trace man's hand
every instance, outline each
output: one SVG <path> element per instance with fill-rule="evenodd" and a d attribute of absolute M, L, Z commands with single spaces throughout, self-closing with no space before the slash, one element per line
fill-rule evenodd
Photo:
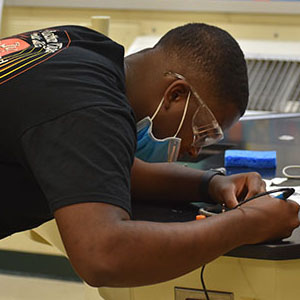
<path fill-rule="evenodd" d="M 265 182 L 264 182 L 259 174 L 255 172 L 245 173 L 228 176 L 214 176 L 210 182 L 209 187 L 209 196 L 214 200 L 219 203 L 224 203 L 228 208 L 232 208 L 236 206 L 239 201 L 249 198 L 259 193 L 267 191 L 266 190 Z"/>
<path fill-rule="evenodd" d="M 238 210 L 244 212 L 244 217 L 248 224 L 253 228 L 249 230 L 248 238 L 252 239 L 251 243 L 258 243 L 260 242 L 276 240 L 289 237 L 292 233 L 292 231 L 300 225 L 298 215 L 300 206 L 295 201 L 287 201 L 269 196 L 263 196 L 248 202 L 239 207 Z"/>
<path fill-rule="evenodd" d="M 248 237 L 250 243 L 257 243 L 265 241 L 274 240 L 289 237 L 294 229 L 300 225 L 298 214 L 300 206 L 292 201 L 285 201 L 269 196 L 264 196 L 253 200 L 239 207 L 239 211 L 244 214 L 244 219 L 249 227 L 249 231 L 245 233 Z M 259 174 L 254 172 L 246 173 L 227 176 L 215 176 L 211 181 L 209 187 L 209 193 L 210 197 L 220 203 L 225 203 L 227 207 L 232 208 L 236 206 L 239 201 L 249 198 L 259 193 L 266 192 L 265 183 Z"/>

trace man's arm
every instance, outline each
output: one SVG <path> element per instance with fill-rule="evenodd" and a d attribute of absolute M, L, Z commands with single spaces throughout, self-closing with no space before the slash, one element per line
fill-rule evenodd
<path fill-rule="evenodd" d="M 202 192 L 200 188 L 202 177 L 204 172 L 200 170 L 189 168 L 173 163 L 147 163 L 135 158 L 131 173 L 131 191 L 133 199 L 140 201 L 147 201 L 152 203 L 173 202 L 184 202 L 186 203 L 200 201 L 204 201 Z M 229 176 L 214 176 L 210 182 L 208 191 L 211 198 L 220 203 L 226 203 L 227 207 L 232 207 L 236 205 L 238 200 L 244 199 L 246 197 L 250 197 L 258 193 L 265 191 L 265 185 L 258 173 L 252 172 Z"/>
<path fill-rule="evenodd" d="M 59 209 L 54 213 L 65 247 L 71 262 L 78 274 L 88 283 L 93 286 L 135 286 L 151 284 L 165 281 L 184 274 L 208 262 L 240 245 L 261 242 L 265 240 L 289 236 L 294 228 L 299 225 L 298 216 L 298 205 L 292 202 L 288 202 L 266 196 L 252 201 L 235 210 L 199 221 L 165 224 L 130 220 L 128 214 L 122 209 L 105 203 L 86 203 L 70 205 Z"/>

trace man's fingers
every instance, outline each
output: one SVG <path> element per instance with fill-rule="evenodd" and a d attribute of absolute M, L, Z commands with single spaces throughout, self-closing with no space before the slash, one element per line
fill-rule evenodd
<path fill-rule="evenodd" d="M 258 194 L 266 191 L 266 183 L 262 180 L 261 176 L 257 173 L 253 172 L 254 173 L 250 173 L 247 179 L 248 189 L 248 191 L 245 197 L 245 199 L 247 199 Z"/>
<path fill-rule="evenodd" d="M 294 209 L 297 214 L 298 218 L 296 219 L 294 219 L 294 228 L 298 227 L 300 225 L 300 221 L 299 216 L 300 208 L 299 204 L 292 200 L 286 200 L 289 204 L 290 202 L 291 207 Z"/>
<path fill-rule="evenodd" d="M 235 207 L 238 203 L 238 201 L 235 194 L 234 189 L 227 189 L 223 191 L 222 195 L 223 203 L 225 203 L 226 207 L 231 208 Z"/>

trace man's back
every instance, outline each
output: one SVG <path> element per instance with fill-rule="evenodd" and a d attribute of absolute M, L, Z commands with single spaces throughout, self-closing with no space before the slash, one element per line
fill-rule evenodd
<path fill-rule="evenodd" d="M 1 100 L 0 105 L 0 160 L 2 164 L 2 190 L 7 192 L 1 211 L 1 236 L 38 225 L 42 222 L 52 218 L 54 210 L 64 205 L 84 201 L 94 197 L 98 199 L 105 191 L 97 181 L 102 180 L 111 182 L 102 167 L 112 149 L 106 147 L 101 154 L 106 134 L 111 133 L 117 139 L 119 134 L 111 125 L 120 122 L 119 127 L 129 128 L 124 134 L 129 142 L 128 147 L 123 152 L 133 153 L 135 137 L 135 124 L 132 111 L 125 95 L 125 82 L 123 66 L 123 48 L 103 35 L 83 27 L 67 26 L 40 30 L 1 40 L 0 83 Z M 129 171 L 131 165 L 131 158 L 124 164 Z M 126 209 L 130 210 L 130 205 L 126 202 Z M 91 164 L 90 160 L 96 161 Z"/>

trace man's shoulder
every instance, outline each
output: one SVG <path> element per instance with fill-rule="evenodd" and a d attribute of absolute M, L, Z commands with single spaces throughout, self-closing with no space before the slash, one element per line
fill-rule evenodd
<path fill-rule="evenodd" d="M 67 50 L 62 55 L 57 57 L 58 59 L 61 58 L 62 60 L 66 59 L 77 60 L 77 62 L 85 62 L 89 61 L 96 64 L 104 64 L 106 67 L 116 69 L 122 73 L 123 73 L 124 63 L 124 47 L 115 41 L 101 33 L 86 27 L 74 25 L 68 25 L 55 27 L 52 30 L 62 33 L 68 36 L 69 42 L 69 46 Z"/>
<path fill-rule="evenodd" d="M 6 66 L 0 77 L 0 86 L 2 98 L 1 109 L 2 122 L 8 124 L 15 123 L 15 135 L 19 135 L 26 129 L 77 109 L 98 105 L 102 106 L 129 107 L 125 92 L 124 56 L 122 52 L 112 40 L 88 28 L 77 26 L 59 26 L 34 31 L 7 38 L 5 44 L 8 51 L 0 63 Z M 23 106 L 22 110 L 18 110 L 19 105 Z M 13 96 L 14 101 L 10 101 Z"/>

